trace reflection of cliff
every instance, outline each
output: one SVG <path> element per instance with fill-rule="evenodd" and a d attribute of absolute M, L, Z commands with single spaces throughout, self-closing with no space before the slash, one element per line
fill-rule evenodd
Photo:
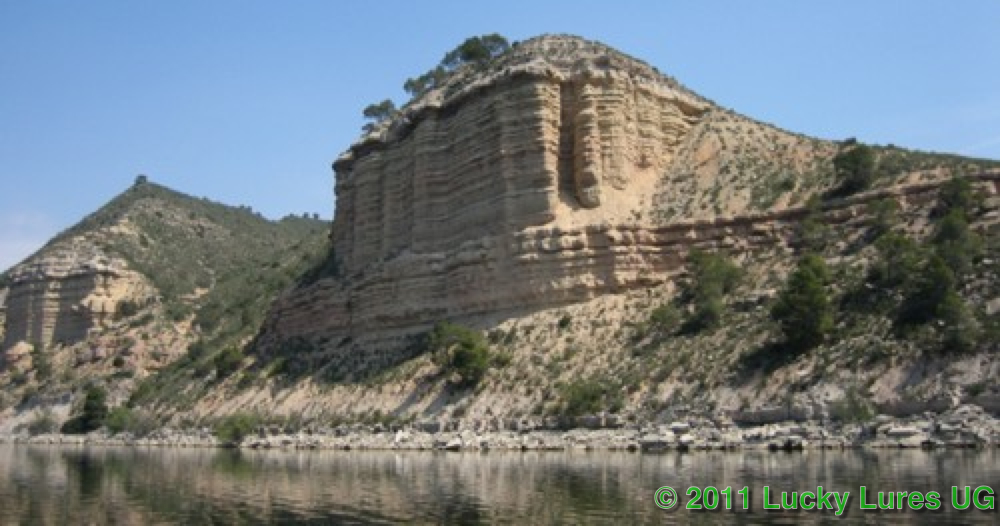
<path fill-rule="evenodd" d="M 829 491 L 851 491 L 852 503 L 861 484 L 881 490 L 936 491 L 945 494 L 952 485 L 985 484 L 997 478 L 997 460 L 988 452 L 855 451 L 839 452 L 812 451 L 789 456 L 763 452 L 644 455 L 625 453 L 511 453 L 469 454 L 357 452 L 239 452 L 211 450 L 34 448 L 5 446 L 0 447 L 0 524 L 288 523 L 496 523 L 532 524 L 599 523 L 685 523 L 693 517 L 684 511 L 666 514 L 652 503 L 653 492 L 662 485 L 750 488 L 753 515 L 718 513 L 712 519 L 738 525 L 760 516 L 763 484 L 789 491 L 824 486 Z M 922 517 L 934 524 L 988 521 L 991 515 L 957 514 L 946 505 L 943 511 L 927 516 L 911 512 L 879 516 L 879 520 L 905 524 L 920 523 Z M 767 513 L 766 522 L 778 518 L 798 523 L 823 522 L 829 515 L 791 512 L 787 515 Z"/>
<path fill-rule="evenodd" d="M 63 241 L 61 245 L 48 249 L 44 255 L 12 269 L 9 293 L 6 302 L 6 330 L 3 347 L 9 348 L 19 341 L 25 341 L 39 348 L 61 343 L 70 344 L 85 339 L 89 330 L 103 327 L 110 322 L 119 302 L 124 299 L 144 299 L 149 293 L 149 286 L 139 274 L 128 269 L 123 261 L 107 257 L 89 243 L 78 239 Z"/>

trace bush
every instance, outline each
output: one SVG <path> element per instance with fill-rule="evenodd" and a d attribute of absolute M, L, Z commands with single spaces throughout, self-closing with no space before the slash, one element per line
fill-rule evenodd
<path fill-rule="evenodd" d="M 968 272 L 971 268 L 973 261 L 978 258 L 982 250 L 982 240 L 969 229 L 963 210 L 958 207 L 948 212 L 938 223 L 932 240 L 938 253 L 956 276 L 962 275 Z"/>
<path fill-rule="evenodd" d="M 801 259 L 796 269 L 790 276 L 771 311 L 772 318 L 779 323 L 786 343 L 794 350 L 806 350 L 820 344 L 833 327 L 833 319 L 832 310 L 826 289 L 830 277 L 824 259 L 814 254 L 809 254 Z"/>
<path fill-rule="evenodd" d="M 44 381 L 50 378 L 53 372 L 53 368 L 44 350 L 37 349 L 32 351 L 31 355 L 32 359 L 32 363 L 35 373 L 35 379 L 38 381 Z"/>
<path fill-rule="evenodd" d="M 106 426 L 110 432 L 115 434 L 124 432 L 128 432 L 137 437 L 142 437 L 147 435 L 157 428 L 157 423 L 154 417 L 150 414 L 146 412 L 137 410 L 132 410 L 126 407 L 118 407 L 111 411 L 107 417 Z"/>
<path fill-rule="evenodd" d="M 724 310 L 724 296 L 734 290 L 742 276 L 742 270 L 723 255 L 706 253 L 695 250 L 690 253 L 688 260 L 691 270 L 692 277 L 687 287 L 686 294 L 694 304 L 695 310 L 687 325 L 688 330 L 695 331 L 717 326 Z"/>
<path fill-rule="evenodd" d="M 863 398 L 858 392 L 856 388 L 850 387 L 847 391 L 843 399 L 830 403 L 830 413 L 832 418 L 837 421 L 844 422 L 866 422 L 875 416 L 870 402 Z"/>
<path fill-rule="evenodd" d="M 108 415 L 108 409 L 106 401 L 107 395 L 105 390 L 98 386 L 89 386 L 87 390 L 81 414 L 69 420 L 63 424 L 61 431 L 67 434 L 84 434 L 98 429 L 104 425 Z"/>
<path fill-rule="evenodd" d="M 223 418 L 216 426 L 214 431 L 217 438 L 221 441 L 227 443 L 238 443 L 242 441 L 244 437 L 251 433 L 255 427 L 259 426 L 260 420 L 257 416 L 244 413 L 237 413 Z"/>
<path fill-rule="evenodd" d="M 974 350 L 978 342 L 981 331 L 978 322 L 965 303 L 955 291 L 949 291 L 937 309 L 937 316 L 943 323 L 943 344 L 944 350 L 954 352 L 968 352 Z"/>
<path fill-rule="evenodd" d="M 875 155 L 871 148 L 863 144 L 856 144 L 851 148 L 837 154 L 833 160 L 836 175 L 840 183 L 840 191 L 846 194 L 851 194 L 868 189 L 873 181 L 875 172 Z"/>
<path fill-rule="evenodd" d="M 975 211 L 980 206 L 980 197 L 974 191 L 968 179 L 956 176 L 943 184 L 939 189 L 938 202 L 939 203 L 938 210 L 941 215 L 946 215 L 954 211 L 958 211 L 967 222 L 969 218 L 968 214 Z"/>
<path fill-rule="evenodd" d="M 471 385 L 478 383 L 485 374 L 491 362 L 491 358 L 488 344 L 481 333 L 465 327 L 447 322 L 441 322 L 434 327 L 429 336 L 428 347 L 434 353 L 433 361 L 441 367 L 447 373 L 453 373 L 458 375 L 460 379 L 459 384 Z"/>
<path fill-rule="evenodd" d="M 228 347 L 214 356 L 213 363 L 218 377 L 223 378 L 227 377 L 237 371 L 242 364 L 243 356 L 237 347 Z"/>
<path fill-rule="evenodd" d="M 649 329 L 655 333 L 662 335 L 671 333 L 675 330 L 680 322 L 681 314 L 673 304 L 665 303 L 653 309 L 650 314 L 648 322 Z"/>
<path fill-rule="evenodd" d="M 563 405 L 563 409 L 564 413 L 570 416 L 576 416 L 588 413 L 593 413 L 598 412 L 601 408 L 601 402 L 604 396 L 604 389 L 602 385 L 593 380 L 580 380 L 565 385 L 562 389 Z"/>
<path fill-rule="evenodd" d="M 890 232 L 879 237 L 876 241 L 875 246 L 879 254 L 879 258 L 869 271 L 869 280 L 880 287 L 890 289 L 901 286 L 913 279 L 919 271 L 923 259 L 925 255 L 916 242 L 902 234 Z"/>
<path fill-rule="evenodd" d="M 897 320 L 899 324 L 906 325 L 922 324 L 937 318 L 941 313 L 940 308 L 946 301 L 951 301 L 948 297 L 955 293 L 956 280 L 953 272 L 944 259 L 934 252 L 922 263 L 918 275 L 905 286 L 904 297 Z"/>
<path fill-rule="evenodd" d="M 610 382 L 603 382 L 593 379 L 585 380 L 578 380 L 564 385 L 560 388 L 563 401 L 563 413 L 568 416 L 577 416 L 590 413 L 595 413 L 605 409 L 615 413 L 623 407 L 624 403 L 619 387 Z"/>

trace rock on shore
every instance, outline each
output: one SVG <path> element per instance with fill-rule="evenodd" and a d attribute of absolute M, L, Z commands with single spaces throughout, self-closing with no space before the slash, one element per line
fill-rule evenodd
<path fill-rule="evenodd" d="M 880 415 L 867 422 L 844 424 L 813 421 L 796 422 L 792 421 L 747 427 L 737 425 L 727 418 L 692 417 L 667 423 L 624 423 L 614 419 L 598 419 L 605 428 L 584 417 L 578 423 L 590 422 L 591 426 L 562 430 L 555 421 L 542 419 L 508 422 L 505 429 L 472 429 L 457 421 L 440 422 L 434 421 L 405 425 L 345 425 L 334 427 L 307 427 L 295 432 L 275 426 L 261 426 L 237 443 L 223 443 L 207 428 L 181 430 L 164 428 L 142 438 L 126 433 L 113 435 L 100 431 L 85 435 L 44 435 L 10 434 L 0 436 L 0 443 L 161 447 L 236 447 L 250 449 L 421 450 L 473 451 L 506 450 L 621 450 L 643 452 L 756 449 L 761 450 L 838 449 L 849 448 L 932 448 L 941 447 L 980 448 L 1000 446 L 1000 420 L 976 405 L 964 405 L 943 413 L 928 413 L 902 418 Z"/>

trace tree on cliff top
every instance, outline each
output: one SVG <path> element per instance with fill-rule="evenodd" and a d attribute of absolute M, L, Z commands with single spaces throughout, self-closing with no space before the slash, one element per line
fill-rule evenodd
<path fill-rule="evenodd" d="M 504 36 L 495 33 L 478 36 L 470 37 L 445 55 L 437 66 L 421 75 L 407 79 L 403 85 L 403 90 L 413 98 L 418 97 L 442 84 L 450 73 L 466 64 L 474 64 L 481 67 L 497 56 L 511 48 L 510 43 Z M 389 98 L 378 103 L 368 105 L 363 111 L 364 118 L 372 120 L 363 126 L 363 130 L 367 133 L 373 131 L 378 124 L 395 115 L 397 110 L 393 102 Z"/>
<path fill-rule="evenodd" d="M 417 97 L 441 85 L 447 77 L 449 72 L 453 71 L 465 64 L 485 65 L 491 60 L 510 49 L 510 42 L 504 37 L 496 33 L 468 38 L 455 48 L 447 53 L 436 67 L 419 76 L 407 79 L 402 88 L 413 97 Z"/>
<path fill-rule="evenodd" d="M 377 104 L 369 104 L 363 111 L 363 116 L 371 121 L 364 125 L 365 132 L 370 132 L 380 123 L 392 117 L 397 111 L 394 103 L 389 99 L 385 99 Z"/>
<path fill-rule="evenodd" d="M 509 49 L 510 45 L 507 39 L 501 35 L 495 33 L 486 35 L 470 37 L 457 47 L 445 55 L 440 65 L 449 70 L 453 70 L 464 64 L 471 63 L 485 63 Z"/>

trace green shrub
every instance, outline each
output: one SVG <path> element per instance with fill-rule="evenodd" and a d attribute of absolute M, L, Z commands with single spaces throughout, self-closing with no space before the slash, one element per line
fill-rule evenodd
<path fill-rule="evenodd" d="M 447 322 L 441 322 L 434 327 L 429 336 L 428 346 L 433 355 L 433 361 L 447 373 L 453 373 L 458 375 L 460 379 L 459 384 L 471 385 L 478 383 L 485 374 L 490 365 L 491 359 L 489 348 L 485 339 L 481 333 L 465 327 Z"/>
<path fill-rule="evenodd" d="M 873 181 L 875 173 L 875 155 L 871 148 L 863 144 L 855 144 L 854 146 L 837 154 L 833 160 L 835 171 L 840 184 L 840 191 L 846 194 L 851 194 L 868 189 Z"/>
<path fill-rule="evenodd" d="M 942 343 L 945 351 L 954 352 L 968 352 L 974 350 L 979 340 L 981 330 L 978 322 L 965 303 L 955 291 L 949 291 L 937 309 L 937 316 L 942 322 L 943 339 Z"/>
<path fill-rule="evenodd" d="M 693 250 L 688 257 L 692 277 L 687 286 L 686 296 L 694 303 L 694 312 L 686 327 L 688 331 L 696 331 L 717 326 L 721 319 L 724 308 L 723 297 L 735 289 L 742 277 L 742 270 L 726 257 L 716 253 L 709 253 Z"/>
<path fill-rule="evenodd" d="M 932 253 L 921 265 L 918 275 L 905 284 L 904 296 L 896 322 L 901 325 L 913 325 L 926 323 L 937 318 L 941 313 L 940 309 L 950 295 L 955 294 L 955 288 L 956 280 L 953 272 L 946 262 L 937 253 Z"/>
<path fill-rule="evenodd" d="M 217 438 L 224 443 L 238 443 L 242 441 L 244 437 L 250 434 L 260 423 L 260 419 L 258 416 L 244 413 L 237 413 L 223 418 L 216 426 L 214 431 Z"/>
<path fill-rule="evenodd" d="M 981 202 L 981 197 L 975 193 L 969 180 L 963 177 L 956 176 L 943 184 L 939 189 L 938 200 L 939 205 L 938 210 L 941 215 L 946 215 L 954 211 L 956 211 L 962 215 L 962 218 L 968 221 L 968 215 L 976 210 L 979 206 Z"/>
<path fill-rule="evenodd" d="M 900 286 L 912 280 L 919 270 L 925 255 L 916 242 L 902 234 L 893 232 L 889 232 L 876 239 L 875 246 L 880 256 L 869 271 L 869 280 L 873 283 L 886 289 L 892 289 Z"/>
<path fill-rule="evenodd" d="M 957 277 L 969 272 L 973 261 L 978 258 L 982 250 L 982 240 L 970 230 L 962 209 L 951 209 L 938 223 L 932 241 L 938 253 Z"/>
<path fill-rule="evenodd" d="M 82 413 L 64 423 L 61 432 L 68 434 L 84 434 L 98 429 L 104 425 L 108 415 L 108 409 L 106 401 L 107 395 L 105 390 L 101 387 L 93 385 L 87 388 Z"/>
<path fill-rule="evenodd" d="M 31 355 L 32 359 L 32 363 L 35 373 L 35 379 L 38 381 L 43 381 L 47 380 L 52 376 L 53 368 L 45 351 L 37 349 L 32 351 Z"/>
<path fill-rule="evenodd" d="M 243 355 L 237 347 L 228 347 L 214 356 L 213 363 L 217 376 L 220 378 L 228 377 L 239 369 L 242 363 Z"/>
<path fill-rule="evenodd" d="M 843 399 L 830 403 L 830 413 L 832 418 L 837 421 L 844 422 L 866 422 L 875 416 L 870 402 L 863 398 L 854 387 L 848 389 Z"/>
<path fill-rule="evenodd" d="M 668 334 L 676 330 L 681 320 L 681 314 L 673 304 L 669 303 L 665 303 L 651 310 L 647 324 L 649 330 L 662 335 Z"/>
<path fill-rule="evenodd" d="M 137 437 L 142 437 L 147 435 L 158 427 L 156 419 L 150 414 L 144 411 L 138 410 L 132 410 L 126 407 L 119 407 L 112 410 L 109 414 L 106 421 L 106 426 L 110 432 L 116 434 L 126 432 L 130 433 Z"/>
<path fill-rule="evenodd" d="M 808 254 L 801 259 L 797 267 L 790 276 L 771 311 L 772 318 L 779 323 L 785 342 L 791 349 L 799 351 L 810 349 L 821 343 L 833 327 L 833 313 L 826 289 L 829 278 L 829 273 L 824 260 L 815 254 Z"/>
<path fill-rule="evenodd" d="M 562 410 L 566 416 L 577 416 L 590 413 L 595 413 L 605 409 L 615 412 L 622 408 L 624 401 L 618 385 L 608 382 L 602 382 L 595 379 L 580 379 L 561 386 Z"/>
<path fill-rule="evenodd" d="M 599 411 L 601 407 L 601 402 L 604 396 L 604 389 L 602 385 L 593 380 L 579 380 L 565 385 L 562 390 L 563 404 L 563 410 L 565 414 L 572 416 L 576 416 L 588 413 L 594 413 Z"/>

